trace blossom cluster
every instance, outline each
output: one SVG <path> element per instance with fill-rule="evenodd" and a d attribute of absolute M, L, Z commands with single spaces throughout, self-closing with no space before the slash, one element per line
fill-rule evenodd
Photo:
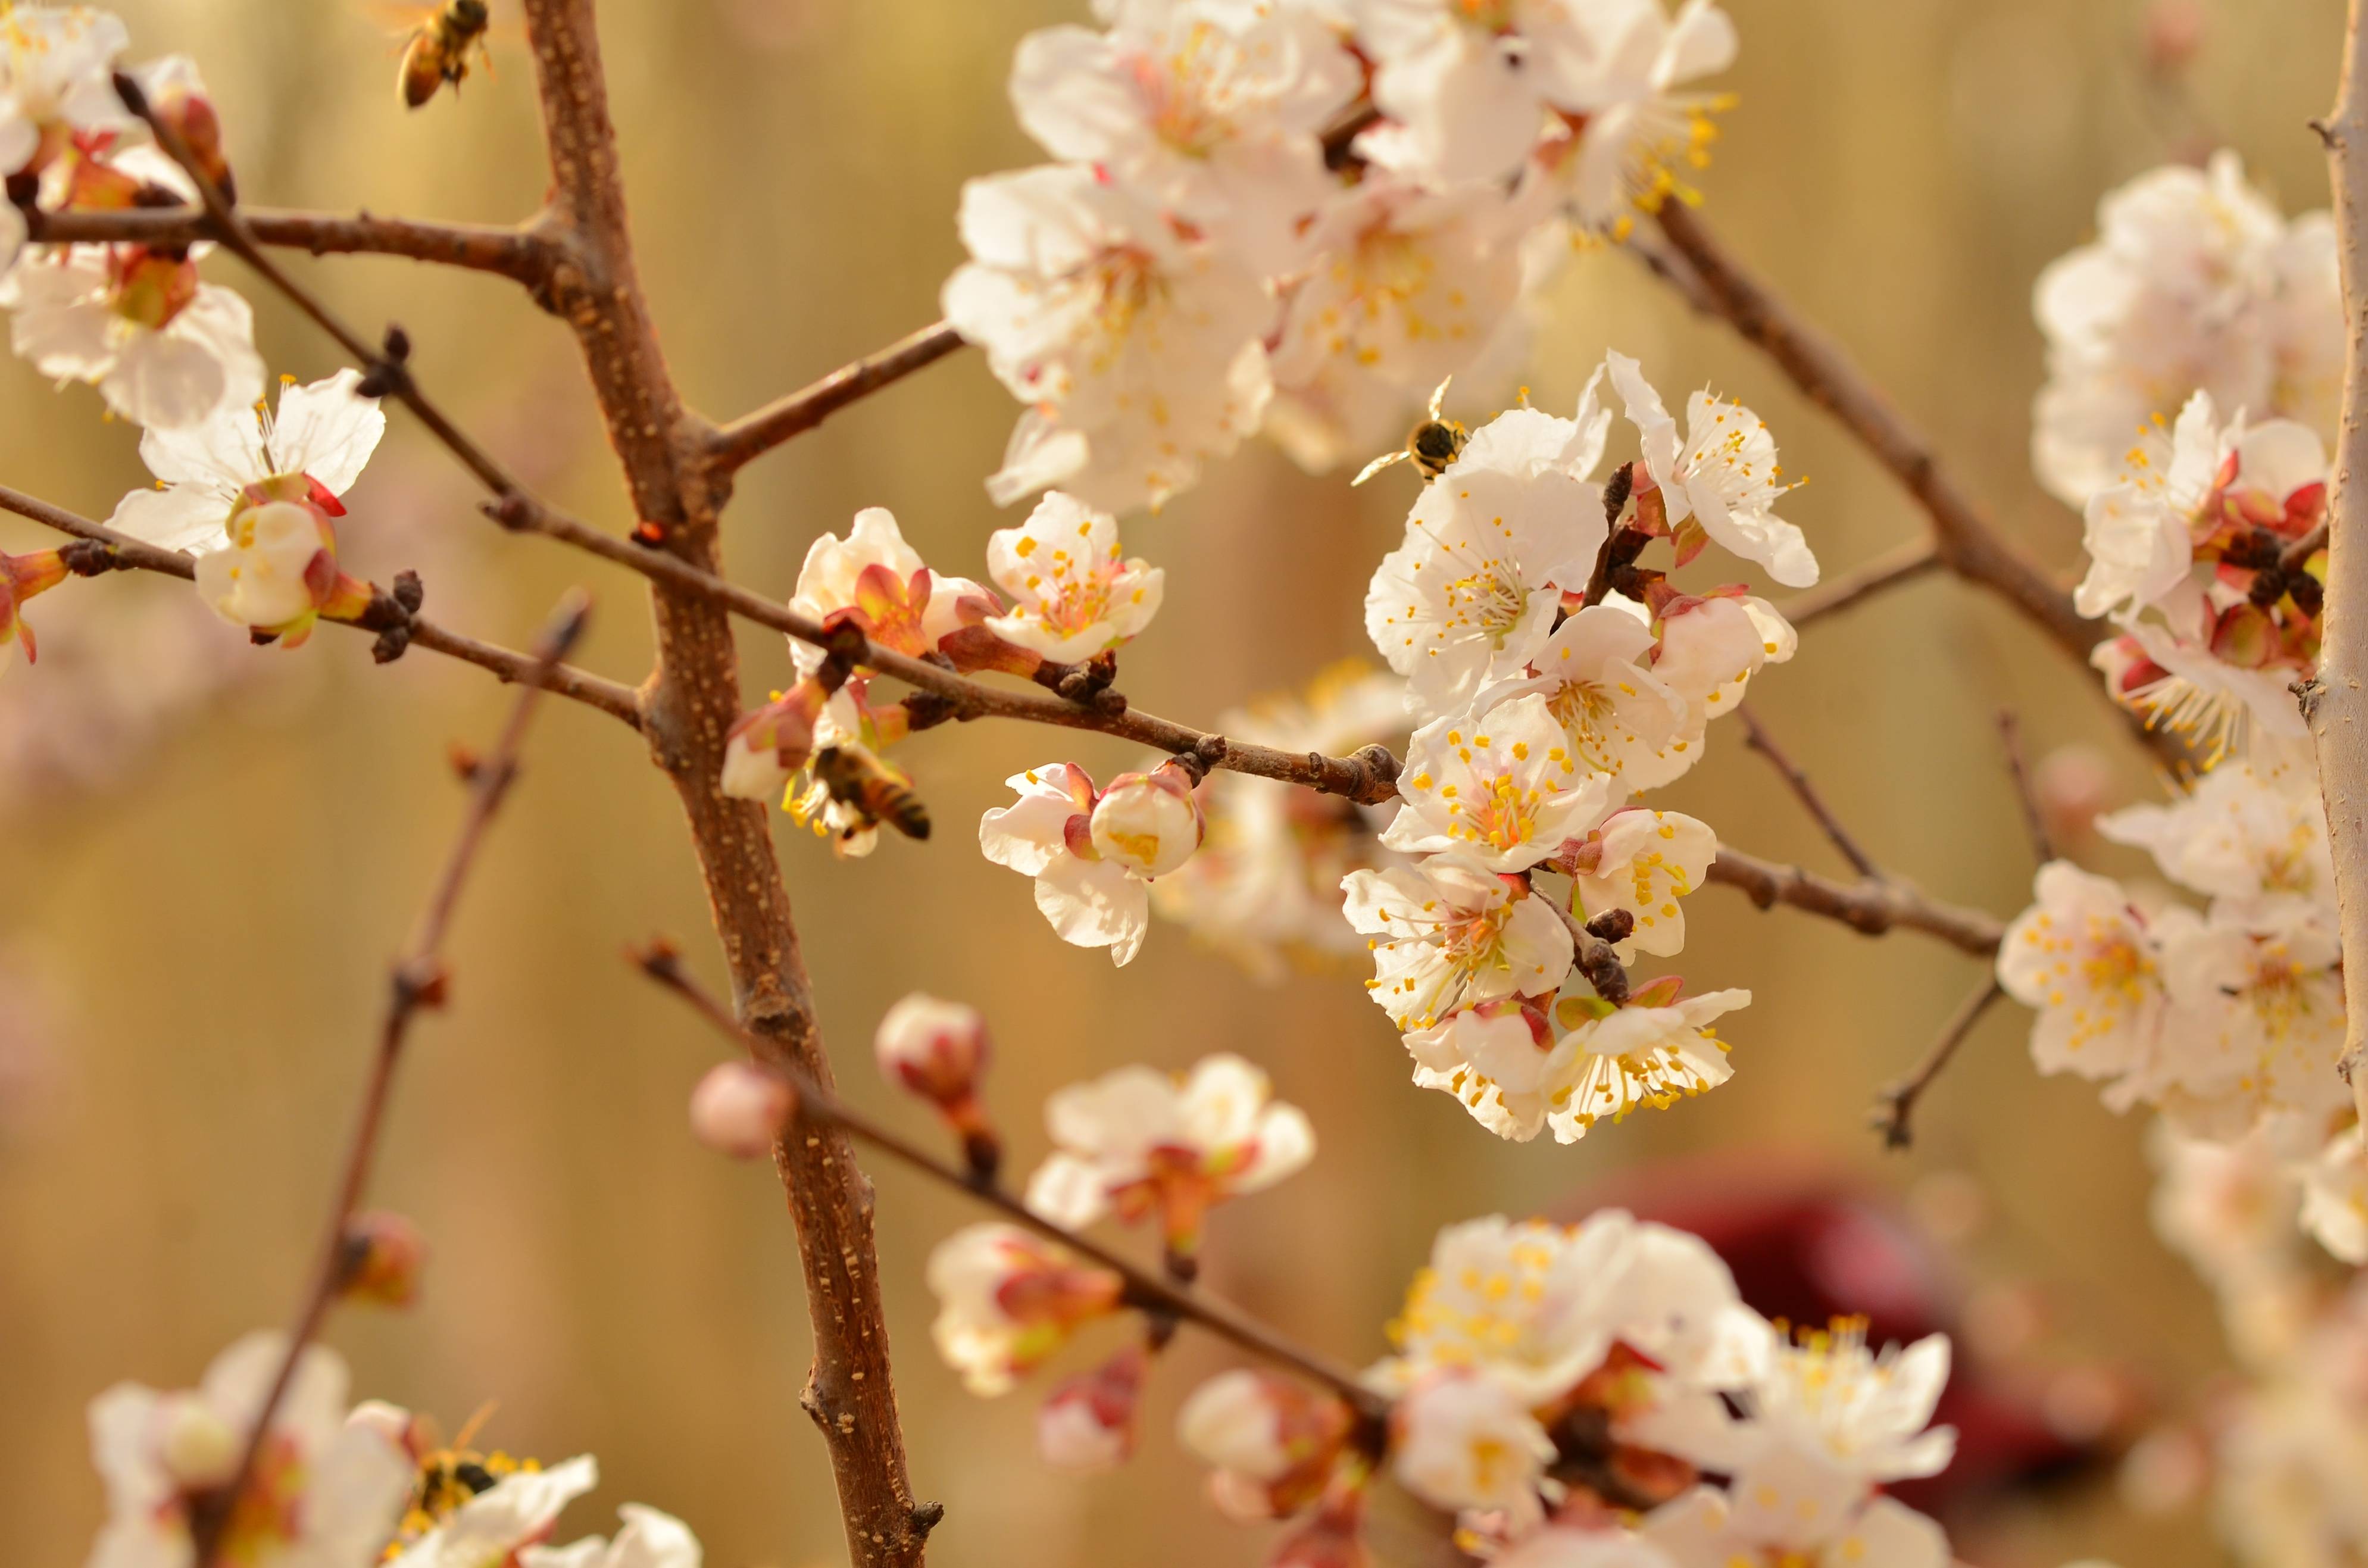
<path fill-rule="evenodd" d="M 317 1345 L 304 1346 L 272 1411 L 236 1506 L 223 1514 L 213 1547 L 219 1560 L 268 1568 L 701 1568 L 701 1545 L 682 1521 L 640 1504 L 622 1505 L 618 1535 L 549 1546 L 563 1510 L 598 1483 L 598 1463 L 587 1454 L 552 1466 L 435 1442 L 428 1420 L 380 1400 L 347 1406 L 348 1371 L 336 1353 Z M 127 1381 L 94 1399 L 89 1411 L 93 1457 L 106 1488 L 109 1514 L 86 1561 L 87 1568 L 193 1568 L 193 1521 L 241 1471 L 244 1451 L 288 1353 L 284 1336 L 262 1332 L 242 1338 L 215 1359 L 196 1389 L 166 1392 Z"/>
<path fill-rule="evenodd" d="M 961 198 L 960 232 L 971 259 L 945 285 L 945 312 L 1025 407 L 988 491 L 1001 504 L 1054 486 L 1114 513 L 1163 503 L 1263 426 L 1309 467 L 1327 468 L 1378 444 L 1437 382 L 1509 362 L 1521 343 L 1524 296 L 1569 246 L 1570 228 L 1622 235 L 1634 210 L 1691 194 L 1680 176 L 1706 161 L 1717 101 L 1685 85 L 1730 64 L 1737 45 L 1731 22 L 1712 0 L 1689 0 L 1673 18 L 1659 0 L 1537 0 L 1484 6 L 1446 0 L 1100 0 L 1098 28 L 1061 25 L 1029 35 L 1014 58 L 1009 91 L 1020 126 L 1058 162 L 971 181 Z"/>

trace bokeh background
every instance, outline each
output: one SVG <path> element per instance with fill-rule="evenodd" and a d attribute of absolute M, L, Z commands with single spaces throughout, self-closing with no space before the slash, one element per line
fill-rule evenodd
<path fill-rule="evenodd" d="M 84 1403 L 117 1378 L 186 1385 L 239 1332 L 283 1321 L 302 1280 L 394 950 L 460 809 L 445 746 L 488 734 L 503 699 L 489 680 L 422 654 L 383 670 L 334 629 L 296 655 L 250 650 L 167 581 L 76 584 L 34 607 L 50 656 L 0 681 L 0 1553 L 27 1565 L 79 1562 L 102 1506 L 85 1452 Z M 1131 761 L 1123 747 L 987 724 L 927 735 L 906 756 L 944 832 L 844 864 L 783 818 L 780 838 L 825 1026 L 854 1098 L 909 1120 L 863 1062 L 876 1016 L 916 987 L 985 1007 L 1003 1049 L 992 1091 L 1022 1167 L 1042 1151 L 1035 1108 L 1051 1088 L 1121 1062 L 1245 1052 L 1314 1117 L 1323 1153 L 1313 1171 L 1215 1221 L 1214 1286 L 1349 1360 L 1367 1359 L 1437 1226 L 1475 1214 L 1570 1209 L 1613 1181 L 1649 1197 L 1704 1151 L 1728 1163 L 1687 1183 L 1714 1210 L 1790 1179 L 1850 1183 L 1932 1240 L 1969 1357 L 2073 1438 L 2192 1410 L 2225 1361 L 2204 1293 L 2150 1235 L 2141 1128 L 2029 1067 L 2020 1011 L 1998 1007 L 1925 1106 L 1916 1149 L 1885 1156 L 1865 1126 L 1872 1095 L 1921 1052 L 1980 967 L 1912 935 L 1876 940 L 1710 889 L 1691 903 L 1690 983 L 1751 987 L 1729 1087 L 1565 1147 L 1498 1143 L 1446 1097 L 1412 1089 L 1395 1034 L 1349 972 L 1259 985 L 1164 925 L 1128 971 L 1053 939 L 1019 879 L 973 853 L 967 828 L 1015 769 L 1071 753 L 1097 772 Z M 425 1302 L 406 1316 L 340 1313 L 330 1333 L 365 1391 L 460 1421 L 497 1400 L 490 1440 L 547 1459 L 597 1451 L 605 1480 L 562 1531 L 608 1530 L 615 1502 L 643 1499 L 693 1521 L 719 1568 L 843 1562 L 824 1451 L 796 1405 L 808 1340 L 790 1230 L 768 1170 L 729 1166 L 690 1142 L 681 1108 L 714 1042 L 617 960 L 625 942 L 673 931 L 714 976 L 702 896 L 671 796 L 632 737 L 590 711 L 553 709 L 456 930 L 454 1007 L 419 1030 L 372 1200 L 415 1216 L 436 1249 Z M 2325 204 L 2324 166 L 2304 120 L 2331 101 L 2340 0 L 2201 4 L 2203 48 L 2179 88 L 2149 76 L 2139 0 L 1730 0 L 1746 44 L 1709 193 L 1712 221 L 1885 384 L 2017 536 L 2068 570 L 2078 523 L 2029 477 L 2027 406 L 2042 370 L 2028 295 L 2040 267 L 2089 235 L 2100 191 L 2206 139 L 2225 140 L 2290 210 Z M 646 285 L 687 395 L 713 416 L 738 412 L 934 319 L 963 178 L 1034 161 L 1003 97 L 1010 50 L 1030 28 L 1085 17 L 1083 0 L 857 5 L 848 0 L 609 0 L 602 29 Z M 2153 788 L 2085 676 L 1970 589 L 1933 578 L 1816 628 L 1752 700 L 1879 858 L 1939 893 L 2011 914 L 2032 871 L 1992 719 L 2018 710 L 2034 755 L 2090 744 L 2120 799 Z M 532 210 L 545 183 L 527 64 L 515 37 L 495 38 L 498 74 L 412 116 L 394 102 L 393 46 L 364 10 L 330 0 L 121 0 L 141 53 L 192 52 L 217 91 L 244 193 L 261 202 L 507 222 Z M 1087 1481 L 1039 1466 L 1029 1396 L 975 1402 L 929 1352 L 922 1260 L 966 1208 L 893 1169 L 878 1173 L 880 1244 L 916 1488 L 949 1506 L 932 1557 L 942 1565 L 1253 1562 L 1264 1543 L 1213 1516 L 1168 1432 L 1174 1403 L 1224 1357 L 1190 1334 L 1160 1372 L 1139 1463 Z M 1128 692 L 1152 710 L 1199 720 L 1364 649 L 1360 608 L 1372 563 L 1397 540 L 1405 475 L 1354 493 L 1257 446 L 1129 536 L 1170 574 L 1166 610 L 1125 660 Z M 997 515 L 983 494 L 1014 411 L 973 355 L 882 393 L 748 472 L 727 527 L 734 574 L 783 595 L 811 539 L 882 504 L 940 568 L 973 572 Z M 427 381 L 533 483 L 614 529 L 631 523 L 568 334 L 500 281 L 363 258 L 299 266 L 355 319 L 406 324 Z M 1813 485 L 1791 507 L 1832 572 L 1918 531 L 1905 496 L 1744 345 L 1695 320 L 1625 256 L 1599 251 L 1563 276 L 1528 379 L 1543 406 L 1564 407 L 1607 344 L 1638 354 L 1665 389 L 1709 382 L 1759 409 Z M 424 570 L 434 611 L 465 630 L 519 642 L 568 583 L 587 582 L 601 606 L 586 664 L 636 680 L 649 646 L 636 584 L 484 526 L 464 475 L 399 414 L 345 532 L 362 571 Z M 2201 1506 L 2130 1517 L 2107 1471 L 1985 1500 L 1957 1519 L 1961 1554 L 2002 1568 L 2096 1554 L 2144 1568 L 2217 1562 Z M 98 517 L 144 479 L 132 431 L 13 361 L 0 378 L 0 479 Z M 1672 797 L 1742 847 L 1841 869 L 1775 778 L 1729 733 Z M 309 380 L 336 367 L 326 345 L 222 258 L 214 274 L 254 298 L 272 368 Z M 743 640 L 750 693 L 781 682 L 785 651 L 754 632 Z M 1376 1541 L 1385 1561 L 1418 1561 L 1420 1541 L 1395 1522 Z"/>

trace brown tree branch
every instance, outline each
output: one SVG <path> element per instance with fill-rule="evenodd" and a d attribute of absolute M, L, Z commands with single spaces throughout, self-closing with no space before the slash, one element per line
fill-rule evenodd
<path fill-rule="evenodd" d="M 1816 587 L 1795 595 L 1775 607 L 1795 629 L 1856 606 L 1896 586 L 1918 579 L 1943 563 L 1938 549 L 1930 538 L 1910 540 L 1850 571 L 1824 580 Z"/>
<path fill-rule="evenodd" d="M 729 473 L 755 458 L 820 425 L 828 415 L 943 358 L 963 346 L 963 340 L 950 324 L 940 322 L 918 331 L 882 350 L 848 365 L 807 387 L 714 431 L 711 449 L 712 460 L 720 472 Z"/>
<path fill-rule="evenodd" d="M 2011 709 L 2000 709 L 1997 721 L 2009 777 L 2036 859 L 2043 866 L 2057 858 L 2055 847 L 2048 832 L 2044 815 L 2027 767 L 2021 738 L 2020 720 Z"/>
<path fill-rule="evenodd" d="M 1842 352 L 1736 260 L 1690 206 L 1672 200 L 1659 213 L 1660 229 L 1702 287 L 1702 298 L 1746 339 L 1768 354 L 1804 393 L 1839 419 L 1914 496 L 1929 517 L 1940 562 L 1956 574 L 1997 593 L 2070 654 L 2084 663 L 2100 635 L 2074 608 L 2071 595 L 2009 542 L 1942 465 L 1928 439 L 1901 415 Z"/>
<path fill-rule="evenodd" d="M 721 568 L 712 427 L 684 408 L 667 369 L 637 277 L 591 0 L 528 0 L 524 7 L 552 172 L 550 222 L 565 253 L 552 276 L 551 302 L 575 333 L 654 560 L 674 561 L 713 577 Z M 728 610 L 712 596 L 661 583 L 653 598 L 659 661 L 644 707 L 654 757 L 674 783 L 691 833 L 739 1010 L 767 1064 L 795 1071 L 826 1091 L 832 1082 L 800 942 L 772 843 L 770 812 L 760 803 L 724 798 L 719 787 L 726 733 L 739 714 L 738 665 Z M 779 1147 L 777 1161 L 797 1230 L 815 1351 L 803 1401 L 830 1454 L 850 1558 L 856 1568 L 916 1568 L 941 1508 L 916 1504 L 910 1485 L 874 1252 L 871 1187 L 843 1131 L 821 1127 Z M 525 492 L 505 480 L 495 494 L 522 499 Z"/>
<path fill-rule="evenodd" d="M 2349 9 L 2342 69 L 2335 109 L 2318 128 L 2330 165 L 2347 332 L 2345 386 L 2328 511 L 2329 560 L 2325 585 L 2324 636 L 2317 675 L 2301 687 L 2301 710 L 2314 738 L 2328 824 L 2339 901 L 2340 944 L 2346 975 L 2368 975 L 2368 18 L 2363 18 L 2363 0 L 2353 0 Z M 2354 994 L 2348 1006 L 2343 1065 L 2362 1125 L 2368 1125 L 2368 1073 L 2362 1064 L 2368 1049 L 2368 1000 Z"/>
<path fill-rule="evenodd" d="M 1884 874 L 1842 825 L 1806 775 L 1778 744 L 1748 706 L 1738 710 L 1747 733 L 1747 744 L 1768 760 L 1829 840 L 1863 879 L 1881 880 Z"/>
<path fill-rule="evenodd" d="M 1893 878 L 1846 883 L 1815 875 L 1799 868 L 1764 860 L 1721 844 L 1706 881 L 1739 889 L 1762 910 L 1782 903 L 1838 921 L 1870 937 L 1902 928 L 1924 932 L 1980 958 L 1993 956 L 2003 938 L 2004 925 L 1986 913 L 1933 900 L 1908 884 Z"/>
<path fill-rule="evenodd" d="M 1933 1080 L 1944 1070 L 1991 1005 L 2004 994 L 1995 976 L 1964 1000 L 1944 1026 L 1939 1038 L 1906 1077 L 1883 1091 L 1870 1119 L 1889 1149 L 1906 1149 L 1912 1143 L 1911 1119 L 1915 1107 Z"/>
<path fill-rule="evenodd" d="M 381 590 L 372 610 L 402 623 L 409 646 L 421 647 L 484 668 L 508 684 L 537 677 L 554 694 L 588 705 L 638 730 L 643 726 L 640 694 L 621 684 L 562 663 L 543 675 L 533 656 L 449 630 L 415 611 L 402 612 Z M 109 565 L 191 580 L 194 575 L 194 558 L 142 541 L 23 493 L 0 485 L 0 508 L 64 533 L 105 545 Z M 361 631 L 383 633 L 388 624 L 367 611 L 361 619 L 323 618 Z"/>
<path fill-rule="evenodd" d="M 192 1562 L 201 1568 L 214 1568 L 222 1537 L 254 1474 L 274 1416 L 289 1391 L 304 1351 L 317 1335 L 351 1272 L 349 1233 L 372 1169 L 394 1077 L 417 1012 L 442 1005 L 445 981 L 441 953 L 451 919 L 490 824 L 516 775 L 520 750 L 549 676 L 582 632 L 589 605 L 580 594 L 572 594 L 537 641 L 531 669 L 494 750 L 474 767 L 468 810 L 404 955 L 394 966 L 379 1040 L 315 1266 L 279 1363 L 229 1481 L 191 1511 Z"/>
<path fill-rule="evenodd" d="M 376 216 L 366 211 L 347 215 L 245 207 L 240 211 L 253 237 L 263 244 L 305 251 L 314 256 L 371 254 L 401 257 L 496 274 L 538 290 L 545 284 L 556 256 L 554 249 L 533 224 L 510 227 L 430 222 Z M 152 245 L 184 245 L 203 240 L 222 241 L 226 233 L 202 206 L 102 211 L 26 212 L 31 244 L 131 243 Z"/>
<path fill-rule="evenodd" d="M 681 966 L 673 945 L 661 939 L 628 955 L 643 972 L 685 1000 L 717 1029 L 735 1040 L 790 1085 L 796 1096 L 792 1126 L 814 1125 L 842 1130 L 940 1183 L 960 1190 L 1126 1280 L 1125 1302 L 1143 1311 L 1198 1324 L 1250 1354 L 1270 1361 L 1331 1392 L 1368 1419 L 1385 1418 L 1389 1403 L 1364 1385 L 1353 1370 L 1297 1344 L 1237 1307 L 1135 1262 L 1088 1237 L 1038 1215 L 1019 1198 L 967 1167 L 937 1154 L 863 1115 L 796 1071 L 768 1062 L 768 1053 L 719 1001 L 707 994 Z"/>

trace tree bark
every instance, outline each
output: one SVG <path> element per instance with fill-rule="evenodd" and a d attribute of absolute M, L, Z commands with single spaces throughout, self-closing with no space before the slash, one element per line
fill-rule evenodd
<path fill-rule="evenodd" d="M 663 533 L 663 548 L 712 574 L 722 568 L 717 517 L 724 498 L 711 483 L 713 429 L 681 404 L 637 278 L 591 0 L 527 0 L 526 9 L 554 177 L 546 231 L 563 249 L 551 272 L 551 303 L 576 332 L 640 519 Z M 710 597 L 658 585 L 653 597 L 659 660 L 646 691 L 646 730 L 656 763 L 672 778 L 689 822 L 740 1015 L 766 1054 L 828 1086 L 833 1081 L 765 806 L 723 797 L 718 787 L 726 733 L 739 712 L 738 668 L 727 610 Z M 797 1229 L 814 1339 L 814 1360 L 801 1403 L 820 1429 L 831 1457 L 852 1562 L 860 1568 L 908 1568 L 923 1562 L 925 1538 L 940 1510 L 914 1504 L 897 1410 L 874 1254 L 871 1188 L 841 1131 L 809 1129 L 776 1148 L 777 1163 Z"/>

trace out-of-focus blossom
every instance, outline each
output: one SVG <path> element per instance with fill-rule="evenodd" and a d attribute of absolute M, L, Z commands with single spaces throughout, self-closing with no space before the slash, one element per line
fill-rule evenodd
<path fill-rule="evenodd" d="M 689 1115 L 693 1136 L 705 1146 L 734 1159 L 756 1159 L 770 1153 L 795 1107 L 795 1095 L 787 1082 L 747 1062 L 721 1062 L 702 1076 L 690 1099 Z"/>
<path fill-rule="evenodd" d="M 617 1509 L 623 1525 L 613 1540 L 591 1536 L 562 1547 L 529 1546 L 518 1552 L 518 1568 L 701 1568 L 703 1551 L 696 1537 L 683 1521 L 650 1506 L 628 1503 Z"/>
<path fill-rule="evenodd" d="M 1014 600 L 1011 612 L 989 616 L 981 623 L 992 635 L 1055 662 L 1086 660 L 1126 643 L 1144 630 L 1158 608 L 1164 593 L 1164 573 L 1138 559 L 1121 559 L 1116 519 L 1057 491 L 1045 494 L 1023 526 L 992 533 L 987 551 L 989 575 Z"/>
<path fill-rule="evenodd" d="M 1040 1410 L 1038 1424 L 1039 1449 L 1048 1465 L 1073 1472 L 1096 1472 L 1117 1468 L 1132 1456 L 1136 1439 L 1136 1423 L 1148 1362 L 1142 1346 L 1130 1346 L 1092 1371 L 1064 1381 L 1049 1394 Z"/>
<path fill-rule="evenodd" d="M 200 281 L 194 259 L 140 246 L 71 245 L 27 251 L 0 280 L 0 308 L 12 312 L 12 347 L 46 377 L 94 384 L 115 414 L 148 428 L 186 426 L 256 402 L 264 392 L 265 367 L 253 344 L 253 312 L 244 299 L 230 290 Z"/>
<path fill-rule="evenodd" d="M 1081 166 L 1046 166 L 969 181 L 963 189 L 959 227 L 972 259 L 951 278 L 942 293 L 946 315 L 965 338 L 985 347 L 993 372 L 1026 406 L 988 493 L 1001 505 L 1055 485 L 1104 512 L 1123 513 L 1159 503 L 1194 483 L 1208 459 L 1224 456 L 1258 426 L 1271 392 L 1264 344 L 1276 311 L 1260 278 L 1228 246 L 1184 238 L 1137 194 Z"/>
<path fill-rule="evenodd" d="M 1689 82 L 1725 70 L 1736 57 L 1737 42 L 1733 22 L 1713 0 L 1685 0 L 1673 18 L 1660 0 L 1606 6 L 1621 19 L 1605 24 L 1611 40 L 1604 65 L 1589 83 L 1585 121 L 1564 143 L 1546 142 L 1528 177 L 1541 177 L 1588 228 L 1624 239 L 1633 225 L 1634 210 L 1656 211 L 1669 199 L 1698 199 L 1687 180 L 1706 164 L 1718 131 L 1712 116 L 1729 102 L 1720 97 L 1679 90 Z"/>
<path fill-rule="evenodd" d="M 1286 1517 L 1305 1507 L 1321 1494 L 1344 1449 L 1353 1424 L 1349 1412 L 1338 1400 L 1315 1394 L 1285 1378 L 1259 1370 L 1235 1369 L 1213 1377 L 1193 1392 L 1178 1415 L 1178 1437 L 1185 1447 L 1212 1468 L 1211 1494 L 1222 1510 L 1242 1520 Z"/>
<path fill-rule="evenodd" d="M 1517 1394 L 1501 1381 L 1473 1372 L 1440 1370 L 1429 1375 L 1398 1399 L 1392 1411 L 1392 1460 L 1395 1477 L 1412 1494 L 1444 1510 L 1503 1513 L 1518 1532 L 1543 1517 L 1538 1488 L 1556 1448 Z"/>
<path fill-rule="evenodd" d="M 800 679 L 787 694 L 775 693 L 768 704 L 741 717 L 728 733 L 719 786 L 725 796 L 772 802 L 781 801 L 796 775 L 811 762 L 827 699 L 818 680 L 810 676 Z"/>
<path fill-rule="evenodd" d="M 1058 1224 L 1079 1229 L 1112 1211 L 1128 1222 L 1156 1215 L 1171 1256 L 1192 1256 L 1208 1210 L 1219 1202 L 1264 1189 L 1304 1167 L 1315 1154 L 1314 1133 L 1304 1112 L 1271 1098 L 1268 1076 L 1240 1057 L 1221 1053 L 1205 1059 L 1182 1079 L 1146 1067 L 1130 1066 L 1057 1092 L 1046 1101 L 1046 1123 L 1057 1151 L 1038 1169 L 1027 1187 L 1028 1206 Z"/>
<path fill-rule="evenodd" d="M 548 1469 L 521 1468 L 501 1477 L 493 1486 L 471 1497 L 423 1536 L 395 1555 L 385 1568 L 486 1568 L 517 1561 L 521 1553 L 548 1541 L 564 1507 L 598 1485 L 598 1464 L 590 1455 L 581 1455 Z M 664 1537 L 650 1541 L 652 1545 L 663 1544 Z"/>
<path fill-rule="evenodd" d="M 411 1307 L 417 1299 L 427 1262 L 427 1243 L 417 1225 L 401 1214 L 381 1210 L 359 1213 L 346 1226 L 339 1292 L 341 1298 L 398 1308 Z"/>
<path fill-rule="evenodd" d="M 1119 1275 L 1080 1262 L 1065 1250 L 1012 1224 L 985 1223 L 965 1228 L 940 1243 L 928 1262 L 928 1283 L 941 1303 L 931 1331 L 939 1352 L 973 1393 L 988 1397 L 1005 1392 L 1064 1344 L 1077 1327 L 1116 1310 L 1123 1286 Z"/>
<path fill-rule="evenodd" d="M 97 1397 L 89 1410 L 93 1459 L 106 1487 L 109 1516 L 86 1561 L 87 1568 L 191 1568 L 190 1513 L 205 1494 L 231 1482 L 288 1349 L 284 1335 L 261 1332 L 240 1340 L 215 1359 L 198 1390 L 166 1393 L 135 1383 L 121 1383 Z M 348 1420 L 345 1363 L 325 1346 L 306 1346 L 279 1403 L 238 1507 L 232 1509 L 216 1549 L 233 1561 L 270 1568 L 337 1568 L 369 1560 L 392 1532 L 413 1474 L 410 1458 L 370 1422 Z"/>
<path fill-rule="evenodd" d="M 5 670 L 13 660 L 17 647 L 21 643 L 28 664 L 36 661 L 39 648 L 31 627 L 21 619 L 21 609 L 26 601 L 63 583 L 70 574 L 60 552 L 54 550 L 13 556 L 0 551 L 0 670 Z"/>

